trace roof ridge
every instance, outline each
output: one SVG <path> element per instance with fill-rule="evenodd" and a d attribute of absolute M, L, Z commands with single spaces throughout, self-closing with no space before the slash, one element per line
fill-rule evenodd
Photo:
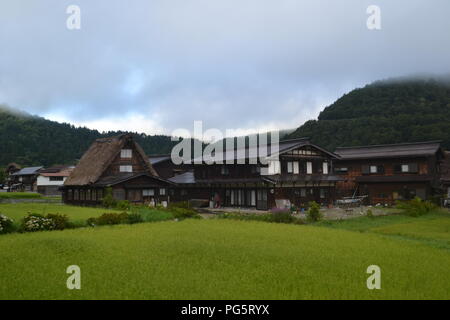
<path fill-rule="evenodd" d="M 440 143 L 443 141 L 441 140 L 430 140 L 432 141 L 414 142 L 397 143 L 391 144 L 380 144 L 374 145 L 356 146 L 340 147 L 336 147 L 336 150 L 341 149 L 352 149 L 369 148 L 382 147 L 389 146 L 416 145 L 425 144 Z"/>

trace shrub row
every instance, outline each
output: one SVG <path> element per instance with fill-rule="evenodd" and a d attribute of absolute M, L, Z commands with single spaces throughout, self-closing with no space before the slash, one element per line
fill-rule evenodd
<path fill-rule="evenodd" d="M 125 212 L 120 213 L 105 213 L 98 217 L 90 218 L 86 221 L 89 226 L 104 225 L 130 224 L 139 223 L 144 221 L 140 214 L 134 213 L 129 214 Z"/>
<path fill-rule="evenodd" d="M 419 198 L 420 197 L 415 197 L 414 199 L 406 201 L 397 201 L 396 206 L 399 209 L 403 210 L 403 213 L 410 216 L 416 217 L 424 215 L 438 208 L 437 207 L 434 203 L 433 203 L 429 201 L 425 201 Z"/>
<path fill-rule="evenodd" d="M 22 221 L 20 231 L 25 232 L 43 231 L 50 230 L 63 230 L 71 226 L 66 215 L 56 214 L 48 214 L 45 216 L 39 214 L 29 213 Z"/>
<path fill-rule="evenodd" d="M 10 233 L 10 232 L 14 231 L 14 224 L 13 226 L 14 221 L 10 218 L 2 214 L 0 214 L 0 234 Z"/>

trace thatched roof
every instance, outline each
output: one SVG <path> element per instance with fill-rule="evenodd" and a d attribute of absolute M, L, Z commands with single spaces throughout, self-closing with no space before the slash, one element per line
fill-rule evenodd
<path fill-rule="evenodd" d="M 131 135 L 127 134 L 123 134 L 121 135 L 107 138 L 97 139 L 84 154 L 79 163 L 65 182 L 64 185 L 87 185 L 95 183 L 100 178 L 104 172 L 113 161 L 127 142 L 133 143 L 135 148 L 145 165 L 147 173 L 153 176 L 158 176 L 157 172 L 154 170 L 142 148 L 134 141 Z"/>

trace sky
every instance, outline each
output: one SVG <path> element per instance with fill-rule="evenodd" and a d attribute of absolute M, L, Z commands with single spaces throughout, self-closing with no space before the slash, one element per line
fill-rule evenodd
<path fill-rule="evenodd" d="M 125 130 L 157 134 L 170 134 L 176 129 L 184 128 L 193 131 L 193 121 L 202 120 L 204 128 L 232 129 L 238 135 L 277 129 L 295 128 L 308 120 L 316 118 L 321 110 L 347 92 L 379 79 L 420 74 L 450 73 L 450 0 L 327 0 L 128 0 L 0 0 L 0 104 L 58 121 L 63 121 L 99 130 Z M 380 8 L 380 29 L 369 29 L 367 7 L 374 4 Z M 75 21 L 66 8 L 74 4 L 80 8 L 80 29 L 68 29 L 66 20 Z"/>

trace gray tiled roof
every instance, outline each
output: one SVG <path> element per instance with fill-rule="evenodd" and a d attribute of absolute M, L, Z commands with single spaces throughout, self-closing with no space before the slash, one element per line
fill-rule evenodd
<path fill-rule="evenodd" d="M 180 174 L 168 179 L 170 181 L 177 184 L 193 184 L 196 182 L 195 179 L 194 172 L 192 171 L 187 171 L 187 172 Z"/>
<path fill-rule="evenodd" d="M 430 142 L 408 143 L 384 145 L 378 145 L 358 147 L 349 147 L 337 148 L 334 152 L 340 156 L 342 160 L 353 159 L 391 158 L 408 157 L 413 157 L 430 156 L 436 154 L 440 148 L 440 141 L 432 141 Z"/>
<path fill-rule="evenodd" d="M 11 175 L 17 176 L 22 175 L 32 175 L 37 174 L 37 171 L 44 167 L 40 166 L 37 166 L 39 167 L 28 167 L 24 168 L 17 172 Z"/>
<path fill-rule="evenodd" d="M 160 156 L 149 156 L 149 160 L 152 165 L 171 159 L 170 155 L 164 155 Z"/>

